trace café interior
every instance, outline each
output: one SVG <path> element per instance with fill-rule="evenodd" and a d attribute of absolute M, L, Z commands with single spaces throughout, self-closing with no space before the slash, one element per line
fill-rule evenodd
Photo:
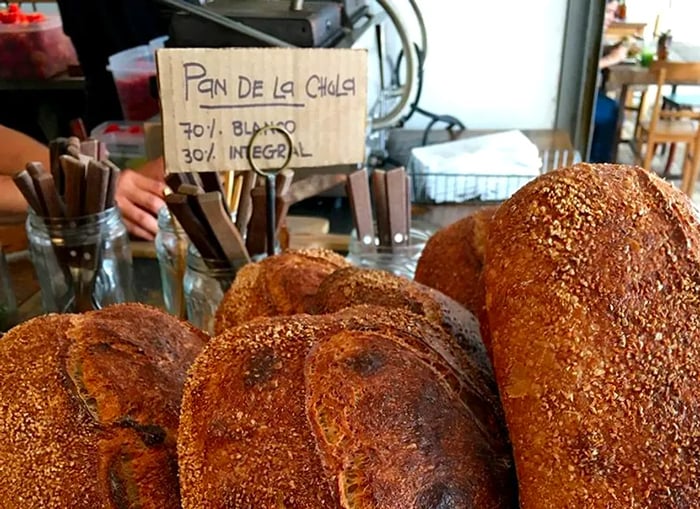
<path fill-rule="evenodd" d="M 39 0 L 0 3 L 0 441 L 0 508 L 315 509 L 536 509 L 583 508 L 628 509 L 700 507 L 700 184 L 700 0 Z"/>
<path fill-rule="evenodd" d="M 111 18 L 73 9 L 70 1 L 42 1 L 3 4 L 0 29 L 0 89 L 4 99 L 0 125 L 30 137 L 44 146 L 71 136 L 97 143 L 114 167 L 137 170 L 153 162 L 162 169 L 163 142 L 155 54 L 162 49 L 196 47 L 250 47 L 357 48 L 367 50 L 367 123 L 364 160 L 357 163 L 369 172 L 405 167 L 412 218 L 437 230 L 484 204 L 502 202 L 535 176 L 563 166 L 594 160 L 596 140 L 602 136 L 607 152 L 600 161 L 642 165 L 693 196 L 700 159 L 700 39 L 694 21 L 700 18 L 700 5 L 695 0 L 591 2 L 572 0 L 539 0 L 532 2 L 466 2 L 395 0 L 300 1 L 216 0 L 197 5 L 179 0 L 152 0 L 171 17 L 158 29 L 134 38 L 135 28 L 129 26 L 131 37 L 99 64 L 100 79 L 85 76 L 85 35 L 75 35 L 83 14 L 93 26 Z M 323 246 L 345 253 L 350 251 L 354 220 L 344 181 L 347 165 L 307 170 L 307 185 L 290 204 L 286 220 L 289 247 Z M 41 312 L 40 282 L 29 256 L 32 235 L 27 235 L 27 213 L 8 210 L 1 217 L 0 238 L 10 271 L 6 292 L 23 319 Z M 134 258 L 145 258 L 157 267 L 156 231 L 136 233 L 124 208 Z M 116 112 L 96 107 L 105 78 L 120 107 Z M 614 106 L 615 117 L 600 129 L 596 122 L 601 96 Z M 158 277 L 148 279 L 141 292 L 162 306 Z M 603 70 L 598 64 L 612 49 L 623 56 Z M 118 1 L 114 9 L 134 9 L 130 2 Z M 7 179 L 23 168 L 3 168 Z M 233 176 L 221 185 L 235 187 Z M 110 32 L 122 31 L 115 20 Z M 97 72 L 91 60 L 89 74 Z M 145 268 L 143 274 L 158 274 Z"/>

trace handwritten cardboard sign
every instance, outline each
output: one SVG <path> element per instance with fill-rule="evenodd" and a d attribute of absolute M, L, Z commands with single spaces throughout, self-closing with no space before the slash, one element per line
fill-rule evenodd
<path fill-rule="evenodd" d="M 317 49 L 237 48 L 215 49 L 159 49 L 157 59 L 162 115 L 165 163 L 167 172 L 249 170 L 248 151 L 260 169 L 280 168 L 288 154 L 288 142 L 280 133 L 268 130 L 259 135 L 251 147 L 252 135 L 265 125 L 281 126 L 290 133 L 293 141 L 291 167 L 297 168 L 359 163 L 364 160 L 367 111 L 367 53 L 363 50 L 339 49 Z"/>

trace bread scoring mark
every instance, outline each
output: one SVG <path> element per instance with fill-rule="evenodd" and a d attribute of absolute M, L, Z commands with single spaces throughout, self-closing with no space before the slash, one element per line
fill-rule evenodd
<path fill-rule="evenodd" d="M 167 435 L 166 429 L 154 424 L 141 424 L 133 420 L 129 415 L 117 421 L 117 425 L 123 428 L 134 430 L 146 447 L 154 447 L 163 444 Z"/>
<path fill-rule="evenodd" d="M 139 500 L 138 488 L 133 478 L 133 473 L 130 464 L 132 458 L 126 454 L 117 454 L 112 459 L 110 463 L 108 476 L 109 480 L 109 492 L 110 498 L 114 504 L 116 509 L 142 509 Z"/>
<path fill-rule="evenodd" d="M 376 373 L 386 364 L 386 360 L 384 356 L 381 352 L 374 350 L 366 350 L 360 352 L 357 354 L 346 358 L 345 363 L 350 369 L 364 377 L 368 377 Z"/>
<path fill-rule="evenodd" d="M 271 379 L 277 369 L 275 365 L 277 361 L 273 349 L 266 347 L 252 356 L 248 364 L 248 369 L 244 374 L 244 384 L 246 388 L 250 388 L 267 381 Z"/>
<path fill-rule="evenodd" d="M 472 496 L 466 493 L 460 488 L 453 486 L 449 486 L 440 481 L 429 486 L 418 494 L 415 505 L 415 509 L 454 509 L 458 508 L 469 509 L 477 509 Z"/>

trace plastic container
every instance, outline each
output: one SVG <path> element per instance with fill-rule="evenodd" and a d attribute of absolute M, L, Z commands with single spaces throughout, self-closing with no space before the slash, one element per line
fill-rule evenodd
<path fill-rule="evenodd" d="M 46 79 L 66 71 L 69 65 L 77 64 L 77 58 L 75 50 L 70 39 L 63 32 L 60 16 L 44 15 L 44 20 L 40 21 L 20 23 L 0 23 L 0 79 Z"/>
<path fill-rule="evenodd" d="M 155 59 L 155 54 L 158 49 L 164 48 L 166 44 L 169 39 L 169 35 L 165 35 L 153 39 L 149 41 L 149 47 Z"/>
<path fill-rule="evenodd" d="M 143 124 L 140 122 L 114 121 L 109 121 L 96 126 L 91 132 L 90 136 L 105 144 L 109 153 L 109 159 L 120 168 L 134 168 L 139 166 L 146 162 L 145 141 Z"/>
<path fill-rule="evenodd" d="M 126 120 L 143 121 L 150 119 L 159 112 L 159 105 L 157 100 L 151 92 L 151 79 L 156 76 L 156 63 L 150 46 L 142 45 L 120 52 L 109 57 L 109 64 L 106 69 L 112 73 L 122 108 L 122 112 Z"/>

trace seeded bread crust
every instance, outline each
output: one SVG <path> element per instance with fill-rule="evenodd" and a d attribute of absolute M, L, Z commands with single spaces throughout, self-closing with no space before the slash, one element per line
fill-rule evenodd
<path fill-rule="evenodd" d="M 457 370 L 463 361 L 438 352 L 449 349 L 452 338 L 417 315 L 396 309 L 360 306 L 333 315 L 262 318 L 231 329 L 212 340 L 191 369 L 184 394 L 178 448 L 184 509 L 205 509 L 225 507 L 365 508 L 448 507 L 515 508 L 515 482 L 508 453 L 480 418 L 484 410 L 493 416 L 493 409 Z M 456 347 L 456 355 L 465 355 Z"/>
<path fill-rule="evenodd" d="M 10 509 L 81 508 L 125 509 L 130 508 L 175 509 L 180 508 L 175 445 L 178 427 L 180 399 L 187 369 L 206 341 L 206 336 L 192 327 L 152 308 L 128 303 L 81 315 L 48 315 L 31 320 L 11 330 L 0 341 L 0 494 L 2 507 Z"/>
<path fill-rule="evenodd" d="M 472 364 L 466 371 L 476 373 L 493 386 L 493 392 L 496 392 L 492 368 L 480 335 L 479 324 L 474 315 L 456 302 L 438 291 L 405 278 L 383 271 L 354 267 L 340 268 L 327 277 L 321 284 L 315 297 L 312 309 L 314 314 L 333 313 L 354 306 L 364 304 L 405 310 L 420 315 L 452 336 L 467 355 Z"/>
<path fill-rule="evenodd" d="M 428 241 L 418 262 L 415 275 L 415 281 L 437 290 L 453 299 L 475 315 L 480 322 L 482 339 L 486 347 L 490 351 L 490 337 L 485 307 L 485 292 L 482 277 L 485 251 L 489 225 L 497 208 L 489 206 L 481 209 L 436 232 Z"/>
<path fill-rule="evenodd" d="M 348 262 L 341 256 L 331 251 L 322 249 L 288 250 L 287 251 L 259 262 L 245 265 L 238 273 L 232 285 L 223 298 L 216 313 L 215 331 L 217 335 L 230 328 L 259 317 L 284 316 L 308 312 L 313 298 L 322 280 L 338 268 L 349 266 Z"/>
<path fill-rule="evenodd" d="M 547 174 L 522 189 L 500 207 L 491 225 L 486 252 L 486 304 L 493 341 L 493 358 L 515 456 L 523 509 L 695 507 L 700 499 L 700 456 L 697 449 L 700 430 L 698 387 L 700 380 L 700 229 L 689 200 L 683 194 L 640 167 L 583 164 Z"/>

